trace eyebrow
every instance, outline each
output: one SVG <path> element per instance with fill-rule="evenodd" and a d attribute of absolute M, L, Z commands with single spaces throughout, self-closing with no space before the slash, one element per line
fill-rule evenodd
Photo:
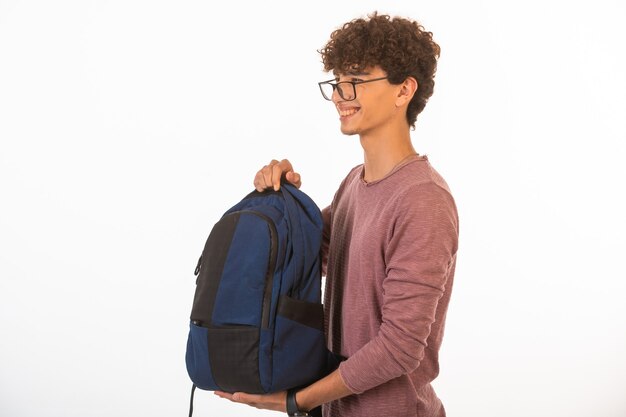
<path fill-rule="evenodd" d="M 371 75 L 369 72 L 356 70 L 357 71 L 348 71 L 343 75 L 350 76 L 361 76 L 366 75 L 364 76 Z M 335 79 L 339 79 L 340 75 L 336 73 L 334 74 L 335 78 Z"/>
<path fill-rule="evenodd" d="M 357 71 L 350 71 L 345 75 L 352 75 L 356 76 L 365 75 L 370 75 L 370 73 L 369 72 L 356 70 Z"/>

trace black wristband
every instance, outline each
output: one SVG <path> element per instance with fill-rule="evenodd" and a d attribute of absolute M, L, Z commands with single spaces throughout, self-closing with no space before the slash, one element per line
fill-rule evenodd
<path fill-rule="evenodd" d="M 287 391 L 286 408 L 288 416 L 293 417 L 305 417 L 309 416 L 308 412 L 299 410 L 295 397 L 297 392 L 298 392 L 297 388 L 292 388 Z"/>

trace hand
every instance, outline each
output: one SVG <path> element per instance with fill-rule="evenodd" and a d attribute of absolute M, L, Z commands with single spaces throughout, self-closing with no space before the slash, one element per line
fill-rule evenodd
<path fill-rule="evenodd" d="M 277 192 L 280 188 L 280 182 L 283 177 L 289 182 L 298 188 L 301 186 L 301 178 L 299 174 L 294 171 L 292 165 L 286 158 L 281 161 L 273 160 L 256 173 L 254 180 L 254 186 L 257 191 L 261 192 L 272 187 Z"/>
<path fill-rule="evenodd" d="M 286 400 L 287 392 L 285 391 L 269 394 L 260 395 L 237 392 L 232 394 L 220 391 L 215 391 L 214 394 L 222 398 L 228 399 L 233 402 L 246 404 L 255 408 L 271 410 L 275 411 L 286 412 Z"/>

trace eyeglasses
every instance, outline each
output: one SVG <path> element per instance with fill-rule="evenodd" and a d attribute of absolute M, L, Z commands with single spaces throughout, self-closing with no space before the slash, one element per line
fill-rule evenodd
<path fill-rule="evenodd" d="M 332 95 L 336 89 L 341 98 L 346 101 L 351 101 L 356 99 L 356 85 L 366 83 L 387 79 L 389 77 L 381 77 L 368 80 L 358 81 L 347 81 L 335 82 L 334 79 L 318 83 L 321 93 L 326 100 L 332 101 Z"/>

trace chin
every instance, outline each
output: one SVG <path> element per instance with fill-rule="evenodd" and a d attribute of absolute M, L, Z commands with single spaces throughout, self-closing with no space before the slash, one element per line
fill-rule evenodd
<path fill-rule="evenodd" d="M 353 129 L 348 129 L 343 127 L 339 130 L 345 135 L 350 136 L 358 134 L 358 131 Z"/>

